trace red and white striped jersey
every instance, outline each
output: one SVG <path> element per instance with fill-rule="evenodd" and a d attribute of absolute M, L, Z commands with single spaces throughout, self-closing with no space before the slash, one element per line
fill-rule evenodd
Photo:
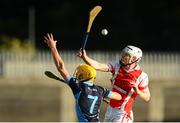
<path fill-rule="evenodd" d="M 132 110 L 132 106 L 134 102 L 137 95 L 133 88 L 132 89 L 132 84 L 129 83 L 136 82 L 134 83 L 138 84 L 138 88 L 141 90 L 146 89 L 144 88 L 148 87 L 148 82 L 149 82 L 147 74 L 140 69 L 139 65 L 134 69 L 130 71 L 125 71 L 122 67 L 121 68 L 119 63 L 114 63 L 116 64 L 109 64 L 109 67 L 111 71 L 112 75 L 112 80 L 111 78 L 112 86 L 112 91 L 117 92 L 120 94 L 121 94 L 122 98 L 121 100 L 115 100 L 111 99 L 110 102 L 110 106 L 114 108 L 117 108 L 128 113 Z"/>

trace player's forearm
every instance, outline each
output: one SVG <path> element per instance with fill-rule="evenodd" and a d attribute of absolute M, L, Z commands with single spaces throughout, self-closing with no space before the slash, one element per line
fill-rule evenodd
<path fill-rule="evenodd" d="M 122 98 L 122 97 L 119 93 L 115 92 L 112 92 L 110 99 L 121 100 Z"/>
<path fill-rule="evenodd" d="M 147 102 L 150 100 L 150 93 L 148 92 L 144 92 L 139 90 L 137 94 L 138 94 L 140 98 Z"/>
<path fill-rule="evenodd" d="M 109 69 L 107 65 L 105 64 L 100 63 L 94 60 L 86 55 L 86 56 L 83 57 L 84 62 L 90 65 L 95 68 L 95 69 L 100 71 L 107 72 Z"/>
<path fill-rule="evenodd" d="M 59 71 L 63 78 L 66 78 L 67 77 L 67 73 L 65 67 L 64 62 L 60 56 L 60 55 L 57 50 L 56 48 L 51 48 L 51 51 L 53 58 L 54 61 L 57 69 Z"/>
<path fill-rule="evenodd" d="M 53 57 L 53 59 L 58 70 L 59 68 L 62 69 L 64 63 L 59 54 L 56 48 L 51 48 L 51 52 Z"/>
<path fill-rule="evenodd" d="M 86 55 L 86 56 L 83 57 L 83 61 L 87 64 L 91 65 L 92 66 L 96 69 L 98 68 L 98 64 L 100 64 L 98 62 L 92 59 Z"/>

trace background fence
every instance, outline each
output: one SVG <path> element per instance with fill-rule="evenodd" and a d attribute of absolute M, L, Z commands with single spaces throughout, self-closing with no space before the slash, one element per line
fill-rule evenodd
<path fill-rule="evenodd" d="M 0 53 L 0 72 L 1 76 L 6 77 L 41 77 L 43 76 L 43 72 L 47 69 L 49 69 L 55 72 L 57 71 L 53 62 L 50 52 L 39 52 L 33 55 L 29 55 L 24 53 L 19 54 L 7 53 L 3 52 L 5 53 Z M 180 53 L 168 53 L 152 52 L 150 53 L 145 53 L 144 52 L 142 61 L 140 63 L 144 71 L 148 73 L 150 79 L 179 79 L 180 77 L 179 75 L 180 71 Z M 119 59 L 119 52 L 107 52 L 96 51 L 92 52 L 89 52 L 89 56 L 90 56 L 100 62 L 107 63 L 112 62 Z M 73 72 L 73 71 L 77 65 L 83 62 L 80 58 L 77 58 L 76 53 L 78 52 L 72 51 L 62 51 L 61 53 L 64 60 L 69 71 Z M 104 77 L 107 75 L 100 73 L 102 74 L 99 74 L 100 77 Z"/>
<path fill-rule="evenodd" d="M 44 71 L 49 70 L 57 74 L 58 76 L 58 73 L 53 62 L 50 52 L 43 51 L 35 54 L 30 54 L 22 53 L 16 54 L 4 52 L 0 52 L 0 91 L 1 89 L 0 98 L 0 121 L 67 121 L 76 121 L 76 118 L 74 104 L 74 99 L 72 94 L 70 88 L 64 84 L 60 84 L 56 81 L 48 78 L 44 76 Z M 145 72 L 149 75 L 150 83 L 151 98 L 150 102 L 146 103 L 138 98 L 133 108 L 135 116 L 135 121 L 180 121 L 180 81 L 179 83 L 180 77 L 179 75 L 180 71 L 180 53 L 170 53 L 153 52 L 149 53 L 144 53 L 143 58 L 140 64 Z M 83 62 L 80 58 L 76 57 L 76 51 L 61 51 L 61 55 L 64 60 L 68 70 L 73 74 L 74 70 L 78 64 L 83 63 Z M 107 63 L 118 60 L 119 58 L 119 52 L 110 52 L 94 51 L 92 52 L 88 52 L 88 55 L 100 62 Z M 101 72 L 97 72 L 97 84 L 101 85 L 105 87 L 110 88 L 109 78 L 111 77 L 110 73 Z M 100 119 L 103 121 L 105 110 L 107 105 L 103 103 L 101 107 Z"/>

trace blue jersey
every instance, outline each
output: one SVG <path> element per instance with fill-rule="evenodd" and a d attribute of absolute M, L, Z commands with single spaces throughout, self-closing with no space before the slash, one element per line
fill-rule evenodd
<path fill-rule="evenodd" d="M 109 98 L 109 97 L 111 93 L 112 92 L 107 89 L 96 85 L 91 82 L 86 81 L 84 82 L 77 82 L 74 78 L 71 78 L 67 79 L 67 82 L 73 92 L 76 102 L 76 110 L 79 122 L 98 122 L 99 120 L 100 105 L 103 98 Z"/>

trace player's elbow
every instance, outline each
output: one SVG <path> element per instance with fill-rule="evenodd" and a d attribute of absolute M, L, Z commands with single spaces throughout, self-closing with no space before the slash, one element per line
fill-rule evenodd
<path fill-rule="evenodd" d="M 60 68 L 62 67 L 57 67 L 57 68 L 60 74 L 61 73 L 62 73 L 64 69 Z"/>
<path fill-rule="evenodd" d="M 150 98 L 145 98 L 144 100 L 145 102 L 149 102 L 150 100 Z"/>
<path fill-rule="evenodd" d="M 144 97 L 144 101 L 146 102 L 149 102 L 151 97 L 149 94 L 148 97 L 147 95 L 145 99 Z"/>
<path fill-rule="evenodd" d="M 57 67 L 57 69 L 62 76 L 68 72 L 65 71 L 67 71 L 64 65 L 65 64 L 59 64 Z"/>
<path fill-rule="evenodd" d="M 64 63 L 59 62 L 55 64 L 57 65 L 56 66 L 59 72 L 63 71 L 65 68 L 65 67 Z"/>

